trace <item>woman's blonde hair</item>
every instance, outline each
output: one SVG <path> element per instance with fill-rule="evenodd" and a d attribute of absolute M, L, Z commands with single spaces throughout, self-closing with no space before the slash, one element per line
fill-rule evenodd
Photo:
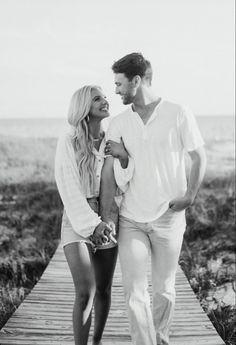
<path fill-rule="evenodd" d="M 77 163 L 79 171 L 79 175 L 81 180 L 81 184 L 84 192 L 86 194 L 88 190 L 95 191 L 95 156 L 93 152 L 93 142 L 91 134 L 89 132 L 88 121 L 89 123 L 89 113 L 91 108 L 92 100 L 92 96 L 91 94 L 94 89 L 100 89 L 100 87 L 92 85 L 88 85 L 81 88 L 74 93 L 71 100 L 68 115 L 68 123 L 73 127 L 72 136 L 72 143 L 75 153 Z"/>

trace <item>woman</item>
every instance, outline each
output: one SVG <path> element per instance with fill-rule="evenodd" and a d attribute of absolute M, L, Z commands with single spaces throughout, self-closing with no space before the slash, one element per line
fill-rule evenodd
<path fill-rule="evenodd" d="M 55 163 L 55 176 L 57 185 L 64 207 L 64 212 L 62 222 L 62 242 L 65 254 L 73 279 L 76 294 L 73 312 L 73 324 L 75 345 L 87 345 L 91 321 L 91 311 L 94 304 L 95 315 L 93 345 L 102 345 L 101 340 L 110 307 L 112 280 L 117 257 L 117 245 L 115 237 L 115 229 L 111 229 L 106 223 L 102 222 L 98 214 L 98 202 L 101 170 L 104 162 L 105 137 L 101 127 L 101 120 L 109 116 L 109 105 L 100 88 L 96 86 L 85 86 L 74 93 L 69 107 L 68 121 L 71 127 L 71 131 L 60 138 L 58 142 Z M 122 178 L 118 180 L 128 181 L 132 177 L 133 166 L 121 142 L 115 146 L 115 155 L 119 158 L 114 160 L 114 168 L 117 176 Z"/>

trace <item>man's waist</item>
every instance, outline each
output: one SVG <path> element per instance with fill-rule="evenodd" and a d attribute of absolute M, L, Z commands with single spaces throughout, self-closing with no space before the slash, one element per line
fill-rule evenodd
<path fill-rule="evenodd" d="M 136 207 L 129 207 L 124 201 L 123 203 L 120 210 L 120 215 L 138 222 L 149 222 L 153 221 L 161 216 L 168 210 L 169 206 L 169 201 L 171 200 L 167 200 L 163 202 L 158 206 L 150 210 L 150 208 L 139 207 L 135 208 Z"/>

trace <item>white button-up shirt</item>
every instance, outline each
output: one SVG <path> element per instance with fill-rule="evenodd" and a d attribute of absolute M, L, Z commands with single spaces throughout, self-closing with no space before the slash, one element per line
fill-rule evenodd
<path fill-rule="evenodd" d="M 87 198 L 95 197 L 99 196 L 101 173 L 105 157 L 104 153 L 105 143 L 105 137 L 103 140 L 98 151 L 94 148 L 94 153 L 96 157 L 95 172 L 97 178 L 96 181 L 95 195 L 89 188 L 86 193 L 84 193 L 81 186 L 79 173 L 74 150 L 72 145 L 70 132 L 60 137 L 57 144 L 55 160 L 55 178 L 59 193 L 61 198 L 67 215 L 74 231 L 83 238 L 86 238 L 92 234 L 95 228 L 101 221 L 100 217 L 91 209 L 87 201 Z M 117 178 L 117 184 L 123 192 L 127 188 L 127 184 L 132 177 L 134 166 L 132 159 L 129 159 L 129 163 L 126 169 L 123 170 L 118 159 L 114 159 L 114 167 L 115 175 Z"/>
<path fill-rule="evenodd" d="M 106 136 L 109 139 L 119 142 L 121 137 L 130 156 L 134 161 L 134 174 L 127 190 L 124 195 L 120 211 L 121 215 L 139 222 L 149 222 L 154 220 L 161 216 L 169 207 L 169 201 L 174 198 L 184 196 L 187 187 L 186 178 L 184 152 L 196 149 L 204 144 L 195 119 L 190 111 L 179 105 L 166 101 L 162 101 L 157 106 L 146 124 L 144 124 L 138 113 L 134 112 L 130 106 L 122 113 L 114 118 L 110 123 Z"/>

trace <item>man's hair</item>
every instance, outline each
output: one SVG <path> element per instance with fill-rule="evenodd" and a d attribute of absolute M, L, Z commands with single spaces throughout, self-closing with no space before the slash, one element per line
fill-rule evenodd
<path fill-rule="evenodd" d="M 117 61 L 112 65 L 112 69 L 114 73 L 124 73 L 126 77 L 130 80 L 135 76 L 138 75 L 142 78 L 145 74 L 147 67 L 147 61 L 143 56 L 141 53 L 132 53 L 123 57 Z"/>

